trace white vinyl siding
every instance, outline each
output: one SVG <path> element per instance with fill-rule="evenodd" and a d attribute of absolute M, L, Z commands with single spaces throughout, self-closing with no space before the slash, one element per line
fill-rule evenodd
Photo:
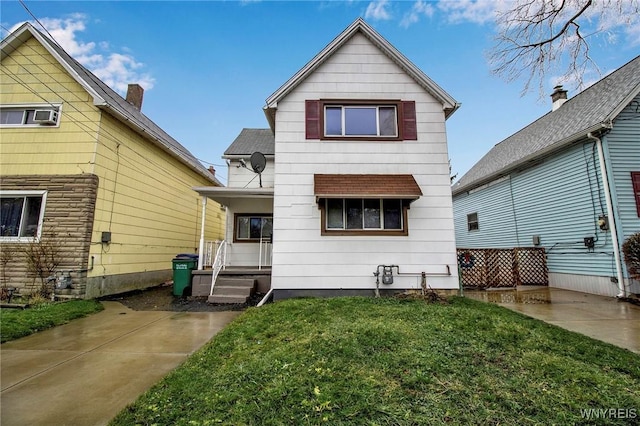
<path fill-rule="evenodd" d="M 274 200 L 274 243 L 272 285 L 274 289 L 374 289 L 375 280 L 372 274 L 379 264 L 397 264 L 406 272 L 444 273 L 450 266 L 453 275 L 429 277 L 429 285 L 433 288 L 454 288 L 458 285 L 445 123 L 442 105 L 364 37 L 358 33 L 282 100 L 278 102 L 276 134 L 276 154 Z M 321 235 L 321 214 L 314 192 L 314 174 L 412 174 L 424 195 L 412 203 L 408 213 L 409 235 L 385 236 L 363 236 Z M 360 100 L 402 99 L 415 101 L 419 140 L 398 143 L 342 140 L 314 140 L 305 138 L 305 101 L 312 99 L 343 99 L 347 97 Z M 390 288 L 419 288 L 419 280 L 414 276 L 399 276 Z"/>

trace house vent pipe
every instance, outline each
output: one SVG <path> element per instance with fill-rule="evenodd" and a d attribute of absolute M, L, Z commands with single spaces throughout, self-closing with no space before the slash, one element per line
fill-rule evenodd
<path fill-rule="evenodd" d="M 614 256 L 616 268 L 619 294 L 615 297 L 622 298 L 626 297 L 626 293 L 625 288 L 620 255 L 620 250 L 616 221 L 614 214 L 606 165 L 603 150 L 601 138 L 595 137 L 591 132 L 587 133 L 587 138 L 595 141 L 597 149 L 605 196 L 607 212 L 609 219 L 609 224 L 612 235 L 612 243 L 614 252 Z"/>

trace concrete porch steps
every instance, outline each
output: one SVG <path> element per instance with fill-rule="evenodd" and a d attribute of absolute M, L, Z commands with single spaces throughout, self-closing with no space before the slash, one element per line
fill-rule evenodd
<path fill-rule="evenodd" d="M 226 303 L 230 304 L 245 303 L 255 290 L 256 280 L 253 278 L 235 278 L 218 276 L 218 278 L 214 287 L 213 295 L 208 296 L 207 303 Z"/>

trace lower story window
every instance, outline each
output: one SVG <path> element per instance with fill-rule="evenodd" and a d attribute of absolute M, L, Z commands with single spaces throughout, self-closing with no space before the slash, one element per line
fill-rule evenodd
<path fill-rule="evenodd" d="M 0 216 L 0 238 L 5 239 L 38 238 L 41 232 L 44 210 L 45 199 L 46 193 L 42 191 L 28 191 L 24 192 L 16 191 L 1 191 L 0 196 L 1 207 Z"/>
<path fill-rule="evenodd" d="M 467 216 L 468 231 L 472 231 L 480 229 L 479 228 L 478 216 L 477 213 L 472 213 L 467 215 Z"/>
<path fill-rule="evenodd" d="M 272 215 L 260 214 L 235 214 L 235 220 L 234 241 L 239 242 L 257 242 L 266 239 L 271 239 L 273 230 L 273 220 Z"/>
<path fill-rule="evenodd" d="M 386 199 L 328 198 L 320 205 L 323 212 L 323 234 L 339 233 L 352 234 L 351 233 L 407 235 L 406 223 L 407 219 L 407 204 L 400 199 Z"/>

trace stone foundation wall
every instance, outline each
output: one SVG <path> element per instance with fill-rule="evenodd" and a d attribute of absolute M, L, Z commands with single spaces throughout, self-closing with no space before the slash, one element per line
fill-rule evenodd
<path fill-rule="evenodd" d="M 69 296 L 83 297 L 85 292 L 87 272 L 90 262 L 88 258 L 91 239 L 98 185 L 98 177 L 92 174 L 83 174 L 79 175 L 40 175 L 18 176 L 0 176 L 0 189 L 22 191 L 32 190 L 47 191 L 43 224 L 41 242 L 3 242 L 0 237 L 0 249 L 2 253 L 0 265 L 0 280 L 2 286 L 17 287 L 22 295 L 36 291 L 41 287 L 41 279 L 29 270 L 26 253 L 31 243 L 47 248 L 47 252 L 54 252 L 58 264 L 57 271 L 67 271 L 71 277 L 72 289 L 63 291 Z"/>

